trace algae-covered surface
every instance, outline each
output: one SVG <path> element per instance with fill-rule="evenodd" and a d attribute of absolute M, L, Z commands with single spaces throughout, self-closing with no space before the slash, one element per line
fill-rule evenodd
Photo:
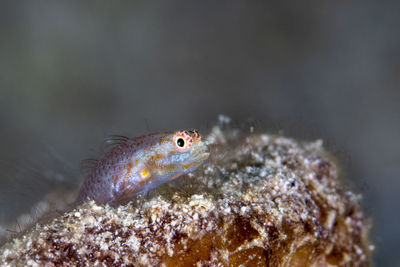
<path fill-rule="evenodd" d="M 214 127 L 206 139 L 211 143 L 212 155 L 208 162 L 195 172 L 179 179 L 176 184 L 167 184 L 147 195 L 139 197 L 119 206 L 97 205 L 93 202 L 85 203 L 45 223 L 39 223 L 23 234 L 7 242 L 0 250 L 1 265 L 38 265 L 159 266 L 355 266 L 368 266 L 371 245 L 368 240 L 369 225 L 360 207 L 360 197 L 345 188 L 339 178 L 337 164 L 332 156 L 323 149 L 321 141 L 301 142 L 281 136 L 258 133 L 245 133 L 219 125 Z"/>

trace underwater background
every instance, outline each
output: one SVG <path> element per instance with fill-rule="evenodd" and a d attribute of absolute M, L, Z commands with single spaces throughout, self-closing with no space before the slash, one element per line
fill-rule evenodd
<path fill-rule="evenodd" d="M 0 224 L 11 224 L 19 214 L 28 212 L 32 205 L 57 187 L 73 187 L 80 184 L 79 161 L 93 155 L 105 137 L 111 134 L 136 136 L 152 132 L 191 128 L 207 132 L 221 114 L 225 114 L 246 131 L 250 124 L 258 131 L 277 133 L 308 140 L 321 139 L 342 165 L 343 178 L 350 188 L 363 195 L 363 206 L 373 223 L 372 238 L 376 247 L 374 261 L 377 266 L 399 266 L 400 260 L 396 246 L 400 241 L 400 214 L 396 211 L 400 200 L 399 162 L 400 158 L 400 34 L 398 30 L 400 2 L 354 1 L 327 1 L 278 2 L 201 1 L 138 2 L 134 1 L 108 2 L 104 1 L 90 2 L 69 1 L 55 2 L 3 1 L 0 5 L 0 146 Z"/>

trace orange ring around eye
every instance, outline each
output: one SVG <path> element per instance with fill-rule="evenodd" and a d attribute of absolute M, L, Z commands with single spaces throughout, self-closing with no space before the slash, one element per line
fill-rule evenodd
<path fill-rule="evenodd" d="M 192 145 L 192 139 L 189 134 L 184 131 L 179 131 L 174 135 L 173 140 L 175 148 L 180 152 L 183 152 L 188 150 Z"/>

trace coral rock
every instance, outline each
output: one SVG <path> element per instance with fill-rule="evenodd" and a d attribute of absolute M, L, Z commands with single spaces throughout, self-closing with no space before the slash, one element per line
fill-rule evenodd
<path fill-rule="evenodd" d="M 147 196 L 116 207 L 97 205 L 93 202 L 85 203 L 45 224 L 40 224 L 5 244 L 0 250 L 0 262 L 5 265 L 60 265 L 173 266 L 369 266 L 370 245 L 367 238 L 369 226 L 360 208 L 359 196 L 345 189 L 338 178 L 338 168 L 332 156 L 325 152 L 320 141 L 303 143 L 288 138 L 264 134 L 241 136 L 235 131 L 215 127 L 208 139 L 213 142 L 212 159 L 196 172 L 180 179 L 173 190 L 170 184 L 159 188 L 152 197 Z"/>

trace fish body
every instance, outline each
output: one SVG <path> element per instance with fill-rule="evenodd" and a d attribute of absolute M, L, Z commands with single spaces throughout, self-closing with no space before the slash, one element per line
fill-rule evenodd
<path fill-rule="evenodd" d="M 200 134 L 195 130 L 183 130 L 173 133 L 156 133 L 134 138 L 130 138 L 120 137 L 118 143 L 100 159 L 95 161 L 93 165 L 88 171 L 84 182 L 78 195 L 77 202 L 80 203 L 89 200 L 93 200 L 99 204 L 120 202 L 128 199 L 140 192 L 146 191 L 194 170 L 200 166 L 209 156 L 209 149 L 207 144 L 201 140 Z"/>

